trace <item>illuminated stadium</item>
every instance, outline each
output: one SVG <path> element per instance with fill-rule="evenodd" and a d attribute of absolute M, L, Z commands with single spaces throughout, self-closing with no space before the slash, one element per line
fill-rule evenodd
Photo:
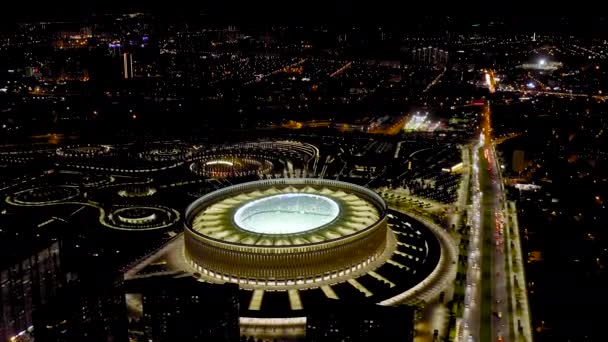
<path fill-rule="evenodd" d="M 226 188 L 202 197 L 191 205 L 186 212 L 186 254 L 189 261 L 203 276 L 250 285 L 283 286 L 307 286 L 312 283 L 339 277 L 362 270 L 396 247 L 394 234 L 386 228 L 386 206 L 380 197 L 367 189 L 345 183 L 312 179 L 281 179 L 246 183 Z"/>
<path fill-rule="evenodd" d="M 442 228 L 418 220 L 410 215 L 389 209 L 383 199 L 374 192 L 358 185 L 325 179 L 288 178 L 255 181 L 227 187 L 207 194 L 194 201 L 186 210 L 184 218 L 185 232 L 125 273 L 125 279 L 145 278 L 156 272 L 173 272 L 190 274 L 203 283 L 237 283 L 240 289 L 241 334 L 261 336 L 303 336 L 306 310 L 327 299 L 354 301 L 365 299 L 384 305 L 412 304 L 435 299 L 455 275 L 456 251 L 449 237 Z"/>

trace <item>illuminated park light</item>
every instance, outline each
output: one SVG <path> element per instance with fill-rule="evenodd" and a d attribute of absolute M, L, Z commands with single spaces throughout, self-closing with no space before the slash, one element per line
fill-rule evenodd
<path fill-rule="evenodd" d="M 234 166 L 234 163 L 228 161 L 218 160 L 216 161 L 209 161 L 204 164 L 207 165 L 221 165 Z"/>

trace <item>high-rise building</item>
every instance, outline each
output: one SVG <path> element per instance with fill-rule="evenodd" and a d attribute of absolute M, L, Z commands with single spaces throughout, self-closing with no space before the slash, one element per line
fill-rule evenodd
<path fill-rule="evenodd" d="M 515 150 L 513 151 L 512 160 L 512 170 L 517 173 L 521 172 L 525 169 L 526 165 L 525 160 L 525 151 L 521 150 Z"/>
<path fill-rule="evenodd" d="M 131 79 L 134 77 L 133 66 L 133 57 L 132 53 L 125 52 L 122 55 L 123 79 Z"/>
<path fill-rule="evenodd" d="M 385 342 L 396 341 L 412 341 L 414 329 L 413 325 L 414 319 L 413 309 L 405 306 L 397 307 L 390 307 L 377 305 L 370 303 L 345 303 L 337 301 L 328 301 L 307 312 L 306 333 L 306 342 L 331 342 L 335 341 L 354 342 L 370 342 L 381 341 Z"/>
<path fill-rule="evenodd" d="M 127 291 L 127 304 L 130 317 L 129 330 L 129 336 L 132 340 L 151 341 L 195 341 L 224 342 L 239 341 L 239 311 L 238 284 L 214 285 L 200 282 L 190 276 L 181 277 L 161 276 L 129 280 L 125 284 Z M 142 311 L 134 314 L 138 307 Z"/>
<path fill-rule="evenodd" d="M 29 246 L 14 246 L 10 248 L 3 248 L 0 257 L 0 341 L 8 341 L 13 337 L 33 329 L 36 309 L 47 302 L 58 293 L 59 289 L 64 285 L 65 278 L 61 268 L 60 251 L 61 244 L 57 240 L 42 244 L 34 243 Z"/>

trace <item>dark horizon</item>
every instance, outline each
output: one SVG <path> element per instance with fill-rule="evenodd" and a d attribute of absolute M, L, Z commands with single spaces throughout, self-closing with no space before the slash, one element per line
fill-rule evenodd
<path fill-rule="evenodd" d="M 537 31 L 541 32 L 568 31 L 574 33 L 588 33 L 603 34 L 608 32 L 608 21 L 604 15 L 593 10 L 593 4 L 584 2 L 566 11 L 556 7 L 552 4 L 541 2 L 532 3 L 521 1 L 489 5 L 480 1 L 472 1 L 453 3 L 443 1 L 428 3 L 398 3 L 391 1 L 374 2 L 374 7 L 364 4 L 354 4 L 343 1 L 322 2 L 317 0 L 293 7 L 273 1 L 262 4 L 236 1 L 232 2 L 202 2 L 192 3 L 187 1 L 166 3 L 136 2 L 77 2 L 73 1 L 13 3 L 0 13 L 5 25 L 24 22 L 59 21 L 81 21 L 95 16 L 112 15 L 141 12 L 163 18 L 172 19 L 207 20 L 211 22 L 231 24 L 263 24 L 342 25 L 361 24 L 394 26 L 407 31 L 421 30 L 426 31 L 442 31 L 446 29 L 457 31 L 482 30 L 493 30 L 497 32 L 520 32 Z"/>

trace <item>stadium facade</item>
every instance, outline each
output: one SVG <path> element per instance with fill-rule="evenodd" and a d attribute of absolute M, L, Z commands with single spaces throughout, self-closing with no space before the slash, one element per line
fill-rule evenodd
<path fill-rule="evenodd" d="M 355 185 L 336 181 L 317 179 L 278 179 L 246 183 L 229 187 L 204 196 L 192 204 L 186 211 L 185 226 L 185 255 L 190 264 L 204 276 L 247 285 L 280 286 L 300 287 L 337 278 L 364 269 L 382 256 L 387 249 L 394 248 L 395 242 L 394 233 L 387 228 L 387 208 L 383 200 L 372 191 Z"/>

